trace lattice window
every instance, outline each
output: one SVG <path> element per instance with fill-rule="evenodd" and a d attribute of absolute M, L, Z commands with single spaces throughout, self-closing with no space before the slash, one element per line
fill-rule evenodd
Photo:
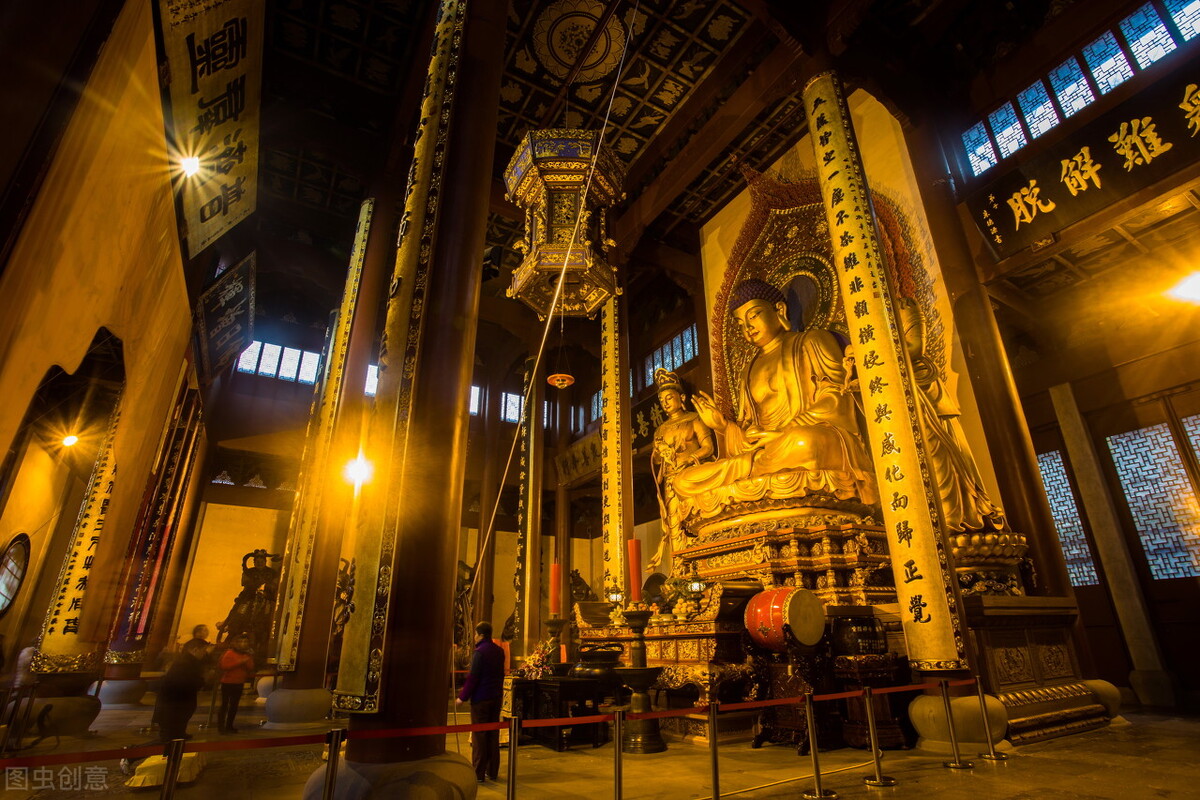
<path fill-rule="evenodd" d="M 297 382 L 305 384 L 313 384 L 317 381 L 321 358 L 320 354 L 309 351 L 304 351 L 298 375 Z"/>
<path fill-rule="evenodd" d="M 1164 4 L 1176 25 L 1185 42 L 1190 40 L 1200 32 L 1200 0 L 1164 0 Z"/>
<path fill-rule="evenodd" d="M 280 359 L 277 377 L 282 380 L 295 381 L 302 355 L 302 351 L 297 349 L 284 347 Z"/>
<path fill-rule="evenodd" d="M 364 392 L 365 396 L 375 396 L 377 392 L 379 370 L 378 365 L 370 364 L 368 368 L 365 381 Z"/>
<path fill-rule="evenodd" d="M 518 394 L 503 392 L 501 396 L 501 419 L 507 422 L 517 423 L 520 422 L 524 403 L 524 398 Z"/>
<path fill-rule="evenodd" d="M 1166 423 L 1107 437 L 1107 441 L 1125 494 L 1126 500 L 1153 576 L 1156 580 L 1200 576 L 1200 505 L 1180 458 L 1180 453 Z"/>
<path fill-rule="evenodd" d="M 253 341 L 241 354 L 238 361 L 237 370 L 244 373 L 256 373 L 258 361 L 262 346 L 262 342 L 258 341 Z"/>
<path fill-rule="evenodd" d="M 1055 127 L 1060 121 L 1058 114 L 1042 81 L 1039 80 L 1020 93 L 1017 99 L 1023 115 L 1031 137 L 1036 138 Z"/>
<path fill-rule="evenodd" d="M 602 412 L 602 391 L 598 391 L 591 397 L 590 410 L 590 420 L 594 421 L 601 418 Z"/>
<path fill-rule="evenodd" d="M 1149 2 L 1120 22 L 1120 29 L 1140 69 L 1144 69 L 1176 49 L 1176 44 L 1162 19 Z"/>
<path fill-rule="evenodd" d="M 696 341 L 696 325 L 693 324 L 675 336 L 669 341 L 647 356 L 644 362 L 644 386 L 648 387 L 653 385 L 655 371 L 660 367 L 673 371 L 694 358 L 697 350 Z M 630 378 L 630 394 L 633 395 L 632 372 Z"/>
<path fill-rule="evenodd" d="M 1096 100 L 1076 57 L 1071 57 L 1054 69 L 1048 76 L 1050 84 L 1066 117 L 1070 117 Z"/>
<path fill-rule="evenodd" d="M 999 149 L 1001 158 L 1009 157 L 1027 143 L 1026 137 L 1012 104 L 1006 103 L 988 116 L 988 120 Z"/>
<path fill-rule="evenodd" d="M 1084 58 L 1101 94 L 1106 94 L 1132 76 L 1133 70 L 1111 31 L 1107 31 L 1083 49 Z"/>
<path fill-rule="evenodd" d="M 469 404 L 469 415 L 478 415 L 481 410 L 481 387 L 473 385 L 470 387 Z"/>
<path fill-rule="evenodd" d="M 1051 508 L 1058 536 L 1064 555 L 1070 581 L 1073 586 L 1083 586 L 1100 585 L 1091 549 L 1086 538 L 1067 472 L 1060 451 L 1051 451 L 1037 456 L 1041 477 Z"/>
<path fill-rule="evenodd" d="M 963 133 L 961 138 L 974 176 L 978 176 L 995 165 L 998 160 L 995 152 L 984 125 L 981 121 Z"/>

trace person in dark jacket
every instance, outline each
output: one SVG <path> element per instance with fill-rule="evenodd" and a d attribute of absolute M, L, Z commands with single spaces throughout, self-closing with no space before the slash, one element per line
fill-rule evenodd
<path fill-rule="evenodd" d="M 187 723 L 197 707 L 197 696 L 204 683 L 204 676 L 208 647 L 206 643 L 189 641 L 184 646 L 163 677 L 157 697 L 155 715 L 159 724 L 161 741 L 166 742 L 179 738 L 189 738 L 186 732 Z"/>
<path fill-rule="evenodd" d="M 459 704 L 470 701 L 471 724 L 499 722 L 505 665 L 505 652 L 492 641 L 492 625 L 485 621 L 476 625 L 477 643 L 472 657 L 469 674 L 456 700 Z M 499 730 L 472 732 L 472 764 L 479 782 L 497 779 L 500 761 Z"/>

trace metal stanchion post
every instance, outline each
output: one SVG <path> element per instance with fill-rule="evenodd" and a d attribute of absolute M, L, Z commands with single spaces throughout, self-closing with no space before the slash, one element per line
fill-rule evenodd
<path fill-rule="evenodd" d="M 182 763 L 185 739 L 173 739 L 167 743 L 165 755 L 167 760 L 166 768 L 160 796 L 160 800 L 170 800 L 174 797 L 176 785 Z"/>
<path fill-rule="evenodd" d="M 893 777 L 883 775 L 881 769 L 882 752 L 879 746 L 876 722 L 874 714 L 872 692 L 871 687 L 867 686 L 863 688 L 863 698 L 865 705 L 869 736 L 869 743 L 872 751 L 874 772 L 873 776 L 864 777 L 863 781 L 866 785 L 874 787 L 889 787 L 897 785 L 897 780 Z"/>
<path fill-rule="evenodd" d="M 988 747 L 988 753 L 979 753 L 978 757 L 990 761 L 1000 761 L 1007 760 L 1008 755 L 997 752 L 991 737 L 987 711 L 985 695 L 981 679 L 979 675 L 975 675 L 975 679 L 980 706 L 981 720 L 984 734 Z"/>
<path fill-rule="evenodd" d="M 509 749 L 508 770 L 506 778 L 506 794 L 507 800 L 516 800 L 517 752 L 520 733 L 520 720 L 518 716 L 510 718 L 509 727 Z"/>
<path fill-rule="evenodd" d="M 622 779 L 622 743 L 624 716 L 624 710 L 619 709 L 614 712 L 614 800 L 621 800 L 623 792 Z"/>
<path fill-rule="evenodd" d="M 219 684 L 214 684 L 211 691 L 210 704 L 206 722 L 197 726 L 206 729 L 212 728 L 214 716 L 216 708 L 216 701 L 218 693 Z"/>
<path fill-rule="evenodd" d="M 326 739 L 328 747 L 327 765 L 322 798 L 326 800 L 332 800 L 335 796 L 337 777 L 341 753 L 341 746 L 346 736 L 346 729 L 339 728 L 328 731 Z"/>
<path fill-rule="evenodd" d="M 719 704 L 717 700 L 711 700 L 709 706 L 709 735 L 711 766 L 712 800 L 719 800 L 720 796 L 719 775 L 718 731 L 718 708 Z"/>
<path fill-rule="evenodd" d="M 808 739 L 813 773 L 814 787 L 811 792 L 803 792 L 802 797 L 806 800 L 821 800 L 825 798 L 836 800 L 839 796 L 835 791 L 823 789 L 822 786 L 818 752 L 818 745 L 815 720 L 813 710 L 813 694 L 810 690 L 804 694 L 804 701 Z"/>
<path fill-rule="evenodd" d="M 941 691 L 947 722 L 949 737 L 952 750 L 953 761 L 943 762 L 943 766 L 950 769 L 968 769 L 974 766 L 973 762 L 961 760 L 954 724 L 949 689 L 949 682 L 945 679 L 940 679 Z"/>

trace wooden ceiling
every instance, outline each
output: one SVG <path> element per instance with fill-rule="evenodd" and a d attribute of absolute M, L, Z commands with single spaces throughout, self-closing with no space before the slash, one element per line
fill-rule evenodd
<path fill-rule="evenodd" d="M 738 166 L 766 169 L 802 136 L 805 129 L 796 76 L 814 32 L 824 32 L 830 47 L 877 72 L 902 73 L 916 82 L 935 65 L 972 60 L 957 73 L 957 90 L 965 96 L 968 76 L 1002 55 L 1011 39 L 1026 36 L 1064 3 L 1036 2 L 1020 8 L 1001 1 L 938 0 L 891 2 L 861 0 L 797 3 L 792 0 L 510 0 L 488 243 L 501 249 L 501 275 L 485 283 L 485 293 L 499 298 L 519 255 L 510 247 L 518 234 L 518 210 L 504 200 L 500 177 L 518 139 L 530 128 L 556 126 L 604 127 L 607 142 L 627 165 L 626 198 L 612 213 L 612 228 L 627 260 L 638 241 L 673 252 L 678 265 L 697 251 L 699 227 L 744 187 Z M 359 203 L 383 175 L 405 175 L 405 165 L 393 165 L 413 133 L 425 71 L 433 0 L 280 0 L 267 5 L 259 210 L 250 234 L 259 249 L 259 298 L 267 317 L 293 319 L 302 327 L 320 327 L 338 302 Z"/>

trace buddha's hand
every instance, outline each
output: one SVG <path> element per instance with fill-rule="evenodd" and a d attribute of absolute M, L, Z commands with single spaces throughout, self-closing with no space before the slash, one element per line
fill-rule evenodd
<path fill-rule="evenodd" d="M 697 391 L 692 400 L 697 413 L 704 424 L 711 429 L 717 431 L 724 431 L 727 422 L 723 415 L 719 412 L 712 397 L 703 391 Z"/>
<path fill-rule="evenodd" d="M 749 425 L 743 431 L 743 437 L 746 444 L 754 445 L 759 443 L 765 432 L 762 428 L 754 425 Z"/>

